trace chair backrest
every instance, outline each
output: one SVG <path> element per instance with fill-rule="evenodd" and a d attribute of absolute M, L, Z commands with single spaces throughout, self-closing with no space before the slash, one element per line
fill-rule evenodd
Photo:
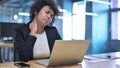
<path fill-rule="evenodd" d="M 1 51 L 1 47 L 0 50 L 0 63 L 2 63 Z"/>

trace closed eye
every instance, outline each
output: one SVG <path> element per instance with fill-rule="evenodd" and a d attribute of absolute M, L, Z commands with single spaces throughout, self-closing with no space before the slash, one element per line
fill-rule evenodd
<path fill-rule="evenodd" d="M 54 15 L 49 12 L 51 11 L 46 11 L 46 14 L 50 14 L 50 16 L 53 20 Z"/>

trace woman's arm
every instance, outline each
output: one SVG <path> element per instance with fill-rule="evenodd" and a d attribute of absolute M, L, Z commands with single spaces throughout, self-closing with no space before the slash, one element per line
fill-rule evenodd
<path fill-rule="evenodd" d="M 33 59 L 33 50 L 34 44 L 36 40 L 36 37 L 32 36 L 31 37 L 28 33 L 27 39 L 23 36 L 25 36 L 23 32 L 21 30 L 17 30 L 16 28 L 16 34 L 15 41 L 14 45 L 15 43 L 15 48 L 17 51 L 21 61 L 27 61 Z"/>

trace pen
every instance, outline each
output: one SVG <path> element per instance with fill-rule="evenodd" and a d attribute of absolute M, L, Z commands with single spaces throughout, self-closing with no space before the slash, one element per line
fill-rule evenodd
<path fill-rule="evenodd" d="M 89 58 L 84 58 L 84 59 L 88 60 L 92 60 Z"/>

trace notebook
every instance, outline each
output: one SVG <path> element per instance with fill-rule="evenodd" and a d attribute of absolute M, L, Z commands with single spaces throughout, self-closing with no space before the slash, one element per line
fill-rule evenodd
<path fill-rule="evenodd" d="M 41 64 L 46 66 L 50 66 L 48 67 L 53 66 L 59 66 L 66 65 L 77 64 L 81 62 L 82 62 L 83 59 L 85 54 L 86 54 L 89 44 L 90 44 L 90 40 L 56 40 L 54 44 L 54 45 L 51 55 L 49 59 L 45 59 L 35 60 L 36 63 Z"/>

